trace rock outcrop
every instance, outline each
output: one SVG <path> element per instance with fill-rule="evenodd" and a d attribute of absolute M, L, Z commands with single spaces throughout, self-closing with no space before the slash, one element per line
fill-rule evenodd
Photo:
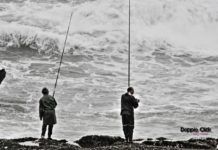
<path fill-rule="evenodd" d="M 78 143 L 81 147 L 88 148 L 90 148 L 104 146 L 109 146 L 115 144 L 113 143 L 122 142 L 120 143 L 125 142 L 123 141 L 125 140 L 120 137 L 104 136 L 92 135 L 87 136 L 83 137 L 77 141 L 74 142 Z"/>
<path fill-rule="evenodd" d="M 148 140 L 143 142 L 142 144 L 153 146 L 171 147 L 174 148 L 180 148 L 197 149 L 215 149 L 217 147 L 218 141 L 218 140 L 214 138 L 198 139 L 190 139 L 187 141 L 170 141 L 165 138 L 157 138 L 157 140 L 156 141 Z"/>
<path fill-rule="evenodd" d="M 0 149 L 3 150 L 137 150 L 183 150 L 187 149 L 191 150 L 191 149 L 195 150 L 204 149 L 204 150 L 209 149 L 216 149 L 218 143 L 218 139 L 213 138 L 197 139 L 190 139 L 186 141 L 171 141 L 163 137 L 158 138 L 154 140 L 150 138 L 145 141 L 141 142 L 142 139 L 137 140 L 137 143 L 129 144 L 130 143 L 125 143 L 123 138 L 119 137 L 91 135 L 83 137 L 82 138 L 75 142 L 80 145 L 80 147 L 72 144 L 68 144 L 66 140 L 52 140 L 32 138 L 33 137 L 14 139 L 0 139 Z"/>
<path fill-rule="evenodd" d="M 68 144 L 66 140 L 49 140 L 45 139 L 39 140 L 36 138 L 26 137 L 28 138 L 12 139 L 0 139 L 0 149 L 3 150 L 60 150 L 58 149 L 67 150 L 78 150 L 79 148 L 79 147 L 74 145 Z M 27 144 L 25 143 L 30 142 Z M 33 144 L 30 144 L 31 143 Z M 33 145 L 35 146 L 32 146 Z"/>

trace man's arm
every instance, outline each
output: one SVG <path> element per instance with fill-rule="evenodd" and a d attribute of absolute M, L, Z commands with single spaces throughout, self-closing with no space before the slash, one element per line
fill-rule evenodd
<path fill-rule="evenodd" d="M 44 113 L 44 111 L 42 101 L 41 99 L 39 102 L 39 117 L 41 121 Z"/>
<path fill-rule="evenodd" d="M 139 100 L 137 99 L 133 96 L 132 97 L 132 104 L 134 108 L 137 108 L 138 106 Z"/>
<path fill-rule="evenodd" d="M 53 98 L 55 105 L 55 109 L 57 105 L 57 103 L 54 97 Z"/>
<path fill-rule="evenodd" d="M 120 106 L 121 106 L 120 116 L 121 114 L 122 116 L 122 112 L 123 100 L 123 94 L 121 97 L 120 103 L 121 102 Z"/>

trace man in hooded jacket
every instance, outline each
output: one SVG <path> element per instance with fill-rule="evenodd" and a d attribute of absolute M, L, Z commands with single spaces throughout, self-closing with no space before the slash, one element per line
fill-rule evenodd
<path fill-rule="evenodd" d="M 43 88 L 42 91 L 43 97 L 40 99 L 39 104 L 39 114 L 40 120 L 43 120 L 42 130 L 41 137 L 43 139 L 45 135 L 47 126 L 48 126 L 48 139 L 52 139 L 51 138 L 53 127 L 53 125 L 57 123 L 56 118 L 55 109 L 57 105 L 57 103 L 54 97 L 50 96 L 47 88 Z"/>
<path fill-rule="evenodd" d="M 130 86 L 127 90 L 127 93 L 123 94 L 121 98 L 121 114 L 122 118 L 123 130 L 125 137 L 127 143 L 132 143 L 133 136 L 134 122 L 134 108 L 137 108 L 138 106 L 139 100 L 137 99 L 133 96 L 134 92 L 134 89 L 131 87 Z"/>

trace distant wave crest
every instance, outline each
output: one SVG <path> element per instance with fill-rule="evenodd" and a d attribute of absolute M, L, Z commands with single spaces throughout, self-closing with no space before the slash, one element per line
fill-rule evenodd
<path fill-rule="evenodd" d="M 14 48 L 29 48 L 35 50 L 36 50 L 40 53 L 53 54 L 59 53 L 59 51 L 58 40 L 50 38 L 51 37 L 40 37 L 36 34 L 34 35 L 24 34 L 17 32 L 15 33 L 4 33 L 0 35 L 0 45 L 1 47 Z"/>

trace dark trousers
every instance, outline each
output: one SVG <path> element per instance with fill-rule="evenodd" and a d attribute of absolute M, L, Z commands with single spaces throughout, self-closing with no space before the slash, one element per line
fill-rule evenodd
<path fill-rule="evenodd" d="M 45 136 L 47 125 L 48 127 L 48 138 L 51 138 L 53 127 L 53 125 L 49 125 L 43 124 L 42 127 L 42 132 L 41 136 Z"/>
<path fill-rule="evenodd" d="M 132 142 L 133 137 L 134 123 L 134 117 L 131 115 L 122 115 L 122 117 L 123 131 L 125 136 L 126 142 Z"/>

